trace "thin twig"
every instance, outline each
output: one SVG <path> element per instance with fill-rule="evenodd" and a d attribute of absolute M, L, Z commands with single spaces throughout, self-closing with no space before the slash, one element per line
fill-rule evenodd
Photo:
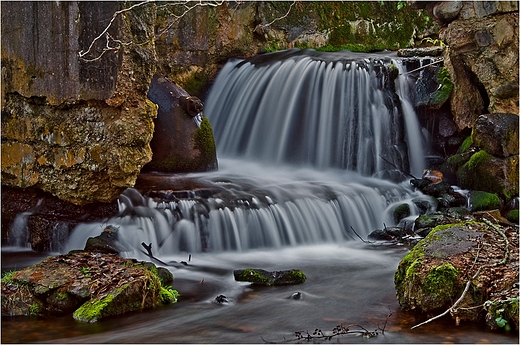
<path fill-rule="evenodd" d="M 406 175 L 415 179 L 418 179 L 415 176 L 402 170 L 393 163 L 389 161 L 380 155 L 379 156 L 379 157 L 389 164 L 396 168 L 397 169 L 402 173 Z"/>
<path fill-rule="evenodd" d="M 413 70 L 401 73 L 401 75 L 409 74 L 425 68 L 434 64 L 436 64 L 440 62 L 443 62 L 444 60 L 445 59 L 441 58 L 438 60 L 433 62 L 426 65 L 425 65 Z"/>
<path fill-rule="evenodd" d="M 296 1 L 293 1 L 290 6 L 288 10 L 285 15 L 276 18 L 272 21 L 270 23 L 264 24 L 260 24 L 256 27 L 259 28 L 265 29 L 273 24 L 277 21 L 283 19 L 287 17 L 291 11 L 292 7 L 295 5 Z"/>

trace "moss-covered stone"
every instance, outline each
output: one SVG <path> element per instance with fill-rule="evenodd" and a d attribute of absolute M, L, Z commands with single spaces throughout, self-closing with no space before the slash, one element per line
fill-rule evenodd
<path fill-rule="evenodd" d="M 506 215 L 506 219 L 516 224 L 519 224 L 519 210 L 517 209 L 513 210 L 510 210 Z"/>
<path fill-rule="evenodd" d="M 462 188 L 473 190 L 479 190 L 497 194 L 506 199 L 509 199 L 518 195 L 519 187 L 518 179 L 519 169 L 519 155 L 510 156 L 506 158 L 501 158 L 492 156 L 484 150 L 480 150 L 472 155 L 470 159 L 458 169 L 457 174 L 458 185 Z"/>
<path fill-rule="evenodd" d="M 409 216 L 410 216 L 411 213 L 409 204 L 404 203 L 399 205 L 394 209 L 393 214 L 394 221 L 396 224 L 399 223 L 400 220 Z"/>
<path fill-rule="evenodd" d="M 472 191 L 469 196 L 470 207 L 472 212 L 478 211 L 498 209 L 500 206 L 500 198 L 496 194 L 480 191 Z"/>
<path fill-rule="evenodd" d="M 276 271 L 270 272 L 265 270 L 259 269 L 245 269 L 241 270 L 234 270 L 234 276 L 235 280 L 239 281 L 243 281 L 250 282 L 256 285 L 276 285 L 299 284 L 305 282 L 306 278 L 305 274 L 300 270 L 295 269 L 282 271 Z"/>

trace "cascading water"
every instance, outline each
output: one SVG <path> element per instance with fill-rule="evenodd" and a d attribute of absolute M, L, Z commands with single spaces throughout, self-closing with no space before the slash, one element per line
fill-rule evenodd
<path fill-rule="evenodd" d="M 190 174 L 183 177 L 205 185 L 206 197 L 183 198 L 172 196 L 171 202 L 141 196 L 136 190 L 129 190 L 120 197 L 120 215 L 103 224 L 82 224 L 74 231 L 66 250 L 82 248 L 87 237 L 98 235 L 104 226 L 111 225 L 119 229 L 121 245 L 129 256 L 140 256 L 142 242 L 153 244 L 154 253 L 159 256 L 182 252 L 220 251 L 244 251 L 260 248 L 276 248 L 308 244 L 344 242 L 358 235 L 366 236 L 370 231 L 393 223 L 392 211 L 396 204 L 409 203 L 413 214 L 416 210 L 411 199 L 421 195 L 414 194 L 406 182 L 396 183 L 380 178 L 400 175 L 402 171 L 420 175 L 424 164 L 421 132 L 407 96 L 407 82 L 401 61 L 381 55 L 331 54 L 319 54 L 313 51 L 290 50 L 282 53 L 268 54 L 248 60 L 234 60 L 226 64 L 215 81 L 205 106 L 207 116 L 212 124 L 219 154 L 219 172 Z"/>

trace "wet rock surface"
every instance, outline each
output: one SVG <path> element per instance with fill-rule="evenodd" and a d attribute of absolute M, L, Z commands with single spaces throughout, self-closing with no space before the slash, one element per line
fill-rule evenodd
<path fill-rule="evenodd" d="M 101 318 L 154 307 L 176 301 L 176 293 L 163 287 L 154 264 L 120 257 L 116 254 L 82 251 L 76 251 L 66 254 L 47 258 L 39 263 L 26 268 L 3 276 L 1 284 L 2 294 L 2 316 L 39 315 L 63 315 L 72 313 L 76 320 L 86 322 L 94 322 Z"/>
<path fill-rule="evenodd" d="M 295 269 L 279 271 L 268 271 L 261 269 L 240 269 L 233 272 L 234 277 L 236 281 L 241 281 L 250 282 L 255 285 L 280 285 L 297 284 L 304 283 L 306 279 L 305 274 L 300 270 Z"/>
<path fill-rule="evenodd" d="M 462 321 L 486 321 L 493 330 L 508 325 L 509 329 L 518 329 L 518 227 L 499 225 L 484 219 L 484 222 L 466 221 L 458 223 L 437 226 L 406 255 L 400 263 L 395 275 L 397 297 L 403 310 L 419 310 L 430 315 L 438 314 L 453 306 L 458 299 L 462 298 L 449 314 L 458 323 Z M 507 305 L 499 313 L 496 305 Z M 462 292 L 469 283 L 469 293 Z"/>

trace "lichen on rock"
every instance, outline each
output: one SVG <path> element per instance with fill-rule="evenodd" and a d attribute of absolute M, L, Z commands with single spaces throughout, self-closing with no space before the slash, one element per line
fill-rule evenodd
<path fill-rule="evenodd" d="M 518 275 L 516 266 L 518 261 L 518 231 L 513 228 L 502 228 L 489 222 L 464 221 L 459 223 L 440 225 L 436 227 L 409 252 L 400 262 L 394 278 L 397 296 L 400 306 L 405 310 L 418 310 L 425 313 L 440 313 L 451 307 L 459 298 L 463 297 L 456 309 L 451 311 L 451 316 L 458 322 L 466 320 L 476 321 L 482 318 L 481 310 L 486 309 L 489 316 L 491 308 L 497 301 L 516 297 L 518 293 Z M 507 315 L 509 324 L 518 328 L 518 312 L 508 312 L 503 316 Z M 464 287 L 470 281 L 470 292 L 463 295 Z"/>

